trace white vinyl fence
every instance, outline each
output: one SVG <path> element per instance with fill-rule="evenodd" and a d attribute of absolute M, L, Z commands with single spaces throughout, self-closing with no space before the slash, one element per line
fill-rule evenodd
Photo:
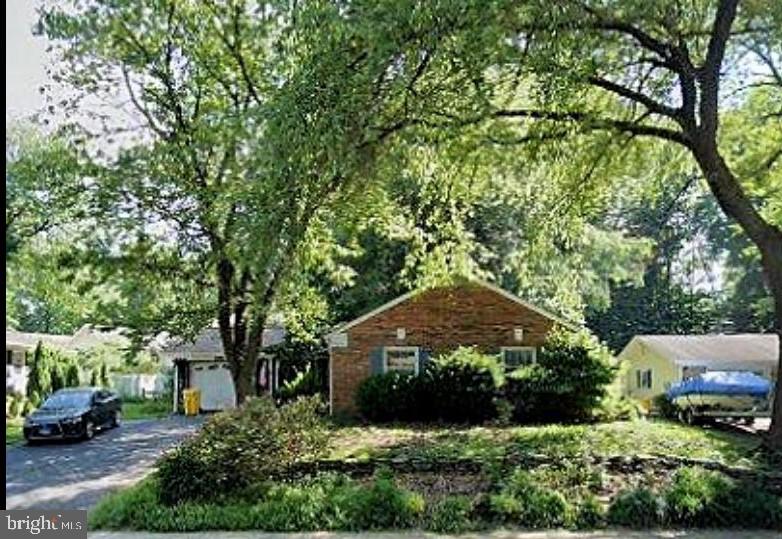
<path fill-rule="evenodd" d="M 120 396 L 127 398 L 145 398 L 152 399 L 162 396 L 165 392 L 166 388 L 167 376 L 162 374 L 116 374 L 110 376 L 112 389 L 116 391 Z"/>

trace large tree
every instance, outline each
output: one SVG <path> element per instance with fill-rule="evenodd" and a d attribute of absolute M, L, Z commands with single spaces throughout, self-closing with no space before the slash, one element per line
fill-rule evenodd
<path fill-rule="evenodd" d="M 570 125 L 581 131 L 604 131 L 616 134 L 618 152 L 627 140 L 655 139 L 684 148 L 698 166 L 720 208 L 737 223 L 759 251 L 765 278 L 775 302 L 776 325 L 782 352 L 782 232 L 779 207 L 782 146 L 782 79 L 779 68 L 782 48 L 782 5 L 771 0 L 722 0 L 693 2 L 685 5 L 677 1 L 607 3 L 599 1 L 576 1 L 501 3 L 493 15 L 505 38 L 498 57 L 491 58 L 495 72 L 484 82 L 505 84 L 506 91 L 514 91 L 513 98 L 499 104 L 496 99 L 487 103 L 489 113 L 496 118 L 521 124 L 522 129 L 537 130 L 538 135 Z M 766 105 L 752 119 L 755 129 L 738 130 L 725 119 L 749 91 L 764 92 Z M 782 447 L 782 398 L 776 398 L 768 441 L 772 447 Z M 763 154 L 749 168 L 740 158 L 741 148 L 750 147 L 764 135 Z"/>
<path fill-rule="evenodd" d="M 769 0 L 702 0 L 685 4 L 676 0 L 664 1 L 532 0 L 459 3 L 451 34 L 450 56 L 445 67 L 432 60 L 432 80 L 443 81 L 443 71 L 470 73 L 470 80 L 453 103 L 431 102 L 440 107 L 438 121 L 426 121 L 431 129 L 449 130 L 482 126 L 505 145 L 549 141 L 556 145 L 567 139 L 603 140 L 601 147 L 580 147 L 595 157 L 595 171 L 573 179 L 573 191 L 582 202 L 600 195 L 597 186 L 610 189 L 610 175 L 596 173 L 604 156 L 636 156 L 630 161 L 643 167 L 644 149 L 664 144 L 676 146 L 696 164 L 721 210 L 739 225 L 758 250 L 766 284 L 775 302 L 775 331 L 782 335 L 782 216 L 779 203 L 782 180 L 782 79 L 780 71 L 782 44 L 782 4 Z M 737 129 L 732 113 L 752 94 L 763 96 L 751 119 L 743 117 L 753 127 Z M 776 398 L 768 441 L 772 447 L 782 447 L 782 399 Z"/>
<path fill-rule="evenodd" d="M 415 92 L 417 82 L 427 62 L 424 45 L 430 38 L 410 21 L 410 25 L 346 26 L 343 7 L 329 2 L 189 2 L 174 0 L 53 3 L 42 11 L 43 28 L 63 58 L 55 77 L 71 89 L 83 112 L 95 97 L 122 105 L 126 100 L 131 119 L 79 118 L 80 126 L 98 131 L 89 148 L 102 169 L 90 187 L 89 200 L 99 226 L 89 239 L 76 245 L 107 281 L 115 281 L 122 296 L 117 302 L 129 318 L 123 322 L 144 332 L 166 330 L 178 335 L 191 335 L 216 319 L 240 401 L 250 394 L 265 323 L 286 281 L 315 244 L 310 235 L 337 204 L 349 213 L 374 162 L 383 158 L 382 143 L 406 125 L 396 113 Z"/>

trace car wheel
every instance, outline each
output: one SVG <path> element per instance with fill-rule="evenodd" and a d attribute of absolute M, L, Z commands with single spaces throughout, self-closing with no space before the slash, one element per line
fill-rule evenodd
<path fill-rule="evenodd" d="M 95 434 L 95 423 L 91 420 L 87 420 L 84 426 L 84 439 L 89 440 L 93 438 Z"/>
<path fill-rule="evenodd" d="M 111 422 L 111 428 L 116 428 L 120 426 L 121 422 L 121 413 L 122 412 L 118 411 L 113 414 Z"/>

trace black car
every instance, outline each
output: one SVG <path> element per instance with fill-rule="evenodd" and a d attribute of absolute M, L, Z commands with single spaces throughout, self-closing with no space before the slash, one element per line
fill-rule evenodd
<path fill-rule="evenodd" d="M 115 393 L 99 388 L 71 388 L 55 391 L 40 407 L 26 418 L 23 428 L 24 437 L 28 442 L 51 439 L 77 438 L 88 439 L 92 438 L 97 430 L 119 426 L 121 418 L 121 400 Z"/>

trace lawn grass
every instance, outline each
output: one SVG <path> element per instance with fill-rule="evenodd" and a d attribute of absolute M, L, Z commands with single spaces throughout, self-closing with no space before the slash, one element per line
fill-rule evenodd
<path fill-rule="evenodd" d="M 759 444 L 759 439 L 751 435 L 682 425 L 664 420 L 638 420 L 586 425 L 552 425 L 509 427 L 441 427 L 387 426 L 335 427 L 331 458 L 365 460 L 380 456 L 392 458 L 402 457 L 426 459 L 455 458 L 494 459 L 511 453 L 534 454 L 558 457 L 598 456 L 603 457 L 644 455 L 712 460 L 726 465 L 763 468 L 768 465 L 755 450 Z"/>
<path fill-rule="evenodd" d="M 23 439 L 22 427 L 24 419 L 20 418 L 6 418 L 6 445 L 12 445 L 21 442 Z"/>
<path fill-rule="evenodd" d="M 168 400 L 124 400 L 122 407 L 122 412 L 124 420 L 144 419 L 148 419 L 165 417 L 171 414 L 171 402 Z"/>

